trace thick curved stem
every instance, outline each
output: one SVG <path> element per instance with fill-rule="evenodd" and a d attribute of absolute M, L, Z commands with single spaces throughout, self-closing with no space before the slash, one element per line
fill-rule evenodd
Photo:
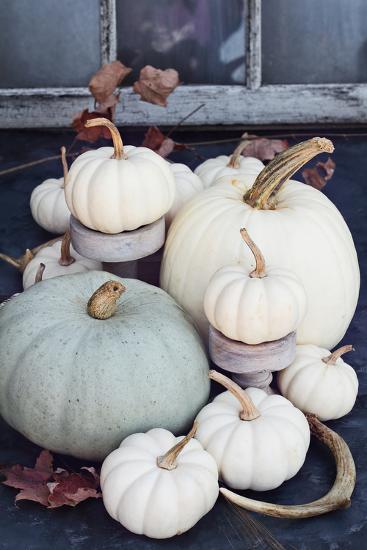
<path fill-rule="evenodd" d="M 60 254 L 59 263 L 62 266 L 68 266 L 75 262 L 75 258 L 72 257 L 70 253 L 71 237 L 69 229 L 64 235 L 62 239 L 61 246 Z"/>
<path fill-rule="evenodd" d="M 261 209 L 267 209 L 271 207 L 270 197 L 276 194 L 287 180 L 307 162 L 317 155 L 323 152 L 333 153 L 334 147 L 331 141 L 325 138 L 316 137 L 300 143 L 277 155 L 261 172 L 257 177 L 251 189 L 244 195 L 244 201 L 254 208 Z"/>
<path fill-rule="evenodd" d="M 197 429 L 197 424 L 198 423 L 194 422 L 193 426 L 188 434 L 179 442 L 163 455 L 157 458 L 157 463 L 158 467 L 168 470 L 174 470 L 177 466 L 177 458 L 180 453 L 190 440 L 195 436 Z"/>
<path fill-rule="evenodd" d="M 68 166 L 66 158 L 66 150 L 65 146 L 62 146 L 61 149 L 61 158 L 63 169 L 63 174 L 64 180 L 63 187 L 67 186 L 66 185 L 68 173 Z"/>
<path fill-rule="evenodd" d="M 111 280 L 100 286 L 93 294 L 89 300 L 87 306 L 87 311 L 90 316 L 96 319 L 103 320 L 110 318 L 115 313 L 117 306 L 117 301 L 126 289 L 124 285 L 117 281 Z"/>
<path fill-rule="evenodd" d="M 90 119 L 85 123 L 85 127 L 105 126 L 110 130 L 113 143 L 114 150 L 114 154 L 112 158 L 119 160 L 126 158 L 126 155 L 124 155 L 123 144 L 120 133 L 114 124 L 110 120 L 101 117 L 101 118 Z"/>
<path fill-rule="evenodd" d="M 246 133 L 241 137 L 243 138 L 239 144 L 233 152 L 227 164 L 227 167 L 229 167 L 237 169 L 240 167 L 240 158 L 242 154 L 242 153 L 245 149 L 251 142 L 250 140 L 246 139 L 247 137 L 247 133 Z"/>
<path fill-rule="evenodd" d="M 315 415 L 310 414 L 306 414 L 311 430 L 312 434 L 329 448 L 334 457 L 336 465 L 336 477 L 333 485 L 326 495 L 319 499 L 310 503 L 298 505 L 280 505 L 259 501 L 241 496 L 225 488 L 221 488 L 220 491 L 229 501 L 247 510 L 275 517 L 283 518 L 296 519 L 306 518 L 321 515 L 335 510 L 349 507 L 351 502 L 351 496 L 355 487 L 356 475 L 356 471 L 354 461 L 351 453 L 346 443 L 337 433 L 333 431 L 317 419 Z"/>
<path fill-rule="evenodd" d="M 353 346 L 351 345 L 345 345 L 336 350 L 328 356 L 322 359 L 326 364 L 331 366 L 336 364 L 337 359 L 338 359 L 344 354 L 354 350 Z"/>
<path fill-rule="evenodd" d="M 254 420 L 260 416 L 259 412 L 246 392 L 238 385 L 234 381 L 222 374 L 214 370 L 209 370 L 209 378 L 219 383 L 234 395 L 241 405 L 241 409 L 240 416 L 241 420 L 248 421 Z"/>
<path fill-rule="evenodd" d="M 35 277 L 35 283 L 37 283 L 41 282 L 43 278 L 43 274 L 45 270 L 45 266 L 46 267 L 44 263 L 40 263 L 37 271 Z"/>
<path fill-rule="evenodd" d="M 248 275 L 252 278 L 262 278 L 266 276 L 265 264 L 265 260 L 260 250 L 256 245 L 249 235 L 246 229 L 242 228 L 240 231 L 243 240 L 247 244 L 254 256 L 256 265 L 255 269 Z"/>

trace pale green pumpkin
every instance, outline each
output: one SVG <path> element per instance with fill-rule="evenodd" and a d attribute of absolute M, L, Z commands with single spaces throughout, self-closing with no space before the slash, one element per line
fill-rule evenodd
<path fill-rule="evenodd" d="M 208 362 L 199 337 L 185 312 L 162 290 L 137 280 L 124 279 L 127 289 L 121 296 L 122 280 L 105 272 L 88 272 L 45 280 L 10 300 L 0 311 L 0 413 L 10 425 L 32 441 L 44 448 L 82 458 L 100 460 L 120 444 L 122 439 L 134 432 L 144 432 L 154 427 L 161 427 L 177 433 L 183 433 L 209 397 Z M 117 297 L 117 309 L 111 317 L 104 319 L 93 318 L 87 310 L 88 301 L 98 287 L 112 279 L 117 282 L 110 292 L 118 291 L 116 296 L 107 296 L 109 302 L 104 302 L 105 296 L 96 296 L 93 302 L 99 312 L 111 313 Z"/>

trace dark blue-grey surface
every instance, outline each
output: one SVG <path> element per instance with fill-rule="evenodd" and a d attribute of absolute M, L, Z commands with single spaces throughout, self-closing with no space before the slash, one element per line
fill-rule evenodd
<path fill-rule="evenodd" d="M 367 444 L 366 394 L 367 384 L 366 368 L 367 349 L 365 330 L 367 319 L 367 292 L 363 285 L 367 270 L 366 252 L 367 246 L 367 198 L 366 194 L 367 140 L 362 137 L 347 139 L 341 136 L 333 139 L 336 149 L 334 156 L 337 166 L 333 179 L 325 191 L 344 215 L 352 232 L 358 251 L 362 275 L 362 289 L 357 312 L 343 343 L 353 343 L 357 351 L 347 357 L 356 370 L 360 381 L 360 394 L 353 412 L 341 420 L 329 423 L 349 444 L 357 464 L 357 484 L 350 509 L 307 520 L 292 521 L 256 516 L 286 548 L 310 549 L 361 549 L 366 547 L 367 501 L 366 486 Z M 157 542 L 130 534 L 107 516 L 101 501 L 88 501 L 73 509 L 64 508 L 51 511 L 42 508 L 36 504 L 23 502 L 17 508 L 14 504 L 15 490 L 0 485 L 0 550 L 66 549 L 95 550 L 131 548 L 138 550 L 156 549 L 219 550 L 226 549 L 265 548 L 245 536 L 240 521 L 220 498 L 213 511 L 188 533 L 170 540 Z M 0 177 L 0 251 L 18 255 L 27 247 L 36 245 L 50 237 L 33 222 L 27 206 L 31 190 L 46 177 L 62 175 L 58 162 L 51 162 L 10 176 Z M 276 491 L 251 496 L 281 503 L 305 502 L 325 494 L 335 475 L 332 458 L 322 446 L 313 440 L 305 465 L 299 474 Z M 2 132 L 0 134 L 0 170 L 14 165 L 57 153 L 60 144 L 69 144 L 72 140 L 71 133 L 35 132 Z M 17 463 L 32 465 L 40 450 L 1 422 L 0 427 L 0 463 Z M 21 278 L 11 267 L 0 263 L 0 295 L 8 295 L 21 288 Z M 231 150 L 231 145 L 214 146 L 198 147 L 200 154 L 207 157 Z M 175 153 L 174 158 L 195 166 L 199 161 L 190 153 Z M 56 457 L 57 465 L 77 468 L 82 464 L 67 457 Z M 179 137 L 188 141 L 214 139 L 212 134 L 189 134 Z M 125 138 L 126 143 L 141 143 L 141 134 L 130 130 Z"/>

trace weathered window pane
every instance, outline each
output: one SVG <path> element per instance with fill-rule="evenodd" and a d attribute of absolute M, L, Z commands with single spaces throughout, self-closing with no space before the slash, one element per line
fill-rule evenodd
<path fill-rule="evenodd" d="M 181 80 L 187 84 L 243 84 L 245 79 L 244 55 L 245 43 L 243 16 L 244 0 L 161 0 L 157 1 L 147 0 L 118 0 L 117 7 L 118 58 L 124 63 L 134 68 L 134 72 L 124 84 L 131 83 L 144 65 L 148 64 L 164 69 L 172 67 L 179 71 Z"/>
<path fill-rule="evenodd" d="M 262 4 L 262 71 L 264 84 L 354 83 L 367 82 L 367 0 L 265 0 Z"/>
<path fill-rule="evenodd" d="M 100 67 L 99 8 L 99 0 L 18 0 L 0 0 L 0 87 L 44 87 L 87 86 L 90 76 Z"/>

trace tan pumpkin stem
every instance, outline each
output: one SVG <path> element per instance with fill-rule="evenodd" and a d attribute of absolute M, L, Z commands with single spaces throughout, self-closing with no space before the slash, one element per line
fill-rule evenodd
<path fill-rule="evenodd" d="M 124 152 L 123 148 L 123 144 L 120 133 L 115 125 L 108 119 L 100 117 L 102 118 L 98 118 L 92 119 L 86 121 L 85 127 L 106 126 L 110 131 L 113 143 L 114 150 L 114 154 L 112 158 L 119 160 L 127 158 Z"/>
<path fill-rule="evenodd" d="M 37 271 L 35 277 L 35 283 L 37 283 L 41 282 L 43 278 L 43 274 L 45 270 L 45 266 L 46 267 L 44 263 L 40 263 Z"/>
<path fill-rule="evenodd" d="M 286 181 L 307 162 L 317 155 L 323 152 L 333 153 L 334 147 L 331 141 L 325 138 L 316 137 L 300 143 L 278 154 L 260 173 L 257 177 L 251 189 L 244 195 L 244 201 L 254 208 L 261 209 L 267 209 L 272 207 L 271 199 L 281 188 Z"/>
<path fill-rule="evenodd" d="M 322 359 L 326 364 L 331 366 L 336 364 L 337 359 L 341 357 L 342 355 L 351 351 L 355 351 L 352 345 L 345 345 L 336 350 L 328 356 Z"/>
<path fill-rule="evenodd" d="M 71 237 L 69 229 L 64 235 L 62 239 L 61 246 L 60 257 L 58 263 L 62 266 L 68 266 L 75 262 L 75 258 L 72 257 L 70 253 Z"/>
<path fill-rule="evenodd" d="M 61 149 L 61 159 L 63 168 L 63 172 L 64 182 L 62 187 L 65 187 L 67 179 L 68 173 L 68 166 L 66 156 L 66 150 L 65 146 L 62 146 Z"/>
<path fill-rule="evenodd" d="M 126 287 L 118 281 L 110 280 L 99 287 L 93 294 L 89 300 L 87 306 L 87 311 L 90 316 L 96 319 L 103 320 L 110 318 L 115 313 L 117 306 L 117 301 L 126 290 Z"/>
<path fill-rule="evenodd" d="M 250 237 L 246 229 L 242 228 L 240 231 L 243 240 L 247 244 L 254 256 L 256 265 L 255 269 L 248 275 L 252 278 L 264 278 L 266 275 L 265 264 L 265 260 L 260 250 L 254 242 Z"/>
<path fill-rule="evenodd" d="M 0 258 L 18 269 L 22 274 L 28 264 L 34 257 L 39 251 L 48 246 L 50 246 L 61 239 L 61 237 L 58 237 L 31 249 L 26 249 L 25 253 L 21 256 L 19 258 L 15 258 L 5 254 L 0 253 Z"/>
<path fill-rule="evenodd" d="M 158 467 L 168 470 L 174 470 L 177 466 L 177 458 L 182 450 L 191 439 L 195 436 L 197 429 L 197 422 L 194 422 L 193 426 L 188 434 L 179 442 L 163 455 L 157 458 L 157 463 Z"/>
<path fill-rule="evenodd" d="M 219 383 L 234 395 L 241 405 L 241 411 L 239 416 L 241 420 L 248 421 L 254 420 L 260 416 L 260 412 L 259 412 L 246 392 L 237 384 L 232 380 L 219 372 L 214 370 L 209 370 L 209 378 Z"/>
<path fill-rule="evenodd" d="M 319 421 L 315 415 L 310 414 L 306 414 L 312 434 L 329 448 L 334 457 L 336 465 L 336 477 L 333 485 L 326 495 L 310 503 L 298 505 L 280 505 L 266 502 L 258 501 L 239 495 L 225 488 L 220 488 L 220 491 L 226 499 L 244 509 L 271 516 L 281 518 L 298 519 L 311 517 L 321 515 L 335 510 L 349 507 L 356 480 L 356 471 L 354 461 L 349 448 L 345 441 L 335 432 Z"/>
<path fill-rule="evenodd" d="M 242 153 L 251 142 L 250 140 L 246 139 L 247 137 L 247 133 L 243 134 L 241 142 L 239 144 L 233 152 L 227 164 L 227 167 L 229 167 L 237 169 L 240 167 L 240 158 L 242 154 Z"/>

